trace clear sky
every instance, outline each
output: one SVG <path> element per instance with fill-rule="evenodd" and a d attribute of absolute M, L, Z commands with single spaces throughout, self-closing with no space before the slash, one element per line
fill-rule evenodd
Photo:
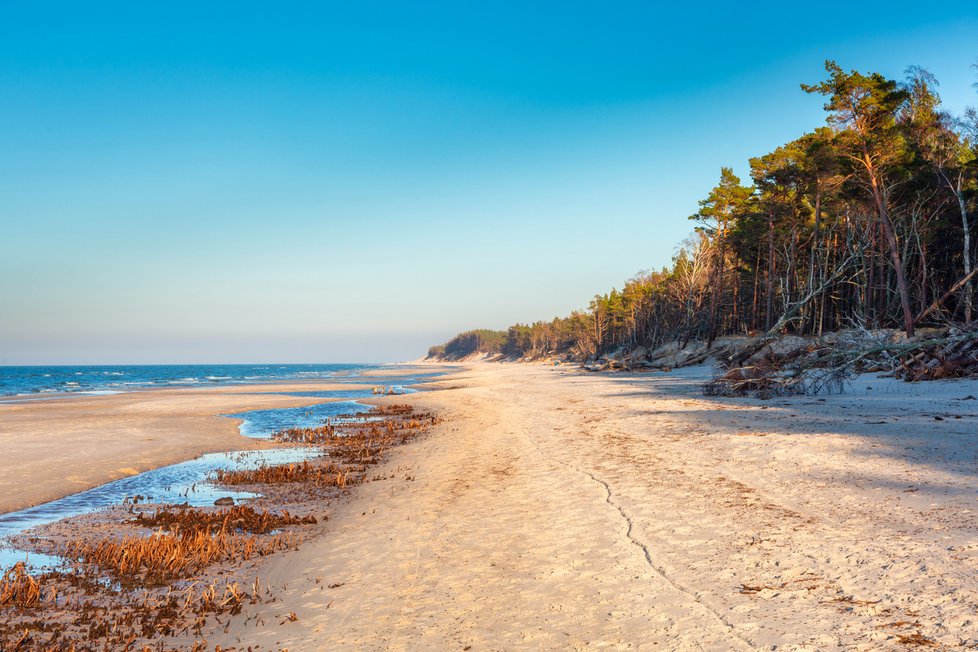
<path fill-rule="evenodd" d="M 679 3 L 627 2 L 343 2 L 0 2 L 0 364 L 373 361 L 412 358 L 460 330 L 552 318 L 570 312 L 639 271 L 665 265 L 691 226 L 687 218 L 727 164 L 746 176 L 746 161 L 823 123 L 822 98 L 804 95 L 798 83 L 821 80 L 823 60 L 899 78 L 911 63 L 936 73 L 948 109 L 978 103 L 971 66 L 978 57 L 978 3 L 830 2 Z"/>

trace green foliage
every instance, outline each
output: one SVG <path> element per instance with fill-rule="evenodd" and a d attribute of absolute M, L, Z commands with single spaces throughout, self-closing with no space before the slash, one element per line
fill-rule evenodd
<path fill-rule="evenodd" d="M 427 354 L 429 358 L 452 360 L 461 359 L 473 354 L 483 354 L 496 355 L 501 353 L 507 339 L 507 333 L 503 331 L 497 331 L 485 329 L 478 329 L 461 333 L 457 335 L 443 345 L 432 347 Z"/>
<path fill-rule="evenodd" d="M 720 181 L 710 192 L 707 198 L 699 202 L 699 211 L 689 219 L 701 222 L 710 233 L 715 233 L 724 229 L 730 221 L 734 220 L 749 200 L 752 194 L 752 188 L 740 186 L 741 180 L 735 175 L 731 167 L 722 167 Z"/>
<path fill-rule="evenodd" d="M 446 356 L 446 349 L 444 345 L 436 345 L 429 348 L 426 357 L 429 359 L 444 359 Z"/>
<path fill-rule="evenodd" d="M 824 109 L 829 113 L 828 122 L 834 125 L 856 151 L 850 155 L 859 158 L 866 156 L 876 159 L 876 164 L 897 161 L 902 154 L 903 136 L 898 127 L 897 121 L 898 113 L 909 97 L 909 93 L 895 81 L 887 79 L 879 73 L 864 75 L 855 71 L 845 73 L 838 64 L 830 60 L 824 64 L 830 79 L 814 85 L 801 84 L 805 92 L 825 95 L 827 99 Z"/>
<path fill-rule="evenodd" d="M 948 297 L 942 296 L 966 274 L 975 255 L 968 216 L 978 204 L 978 111 L 971 108 L 960 119 L 942 111 L 935 78 L 922 68 L 909 67 L 907 81 L 902 84 L 876 73 L 845 72 L 836 62 L 827 61 L 825 81 L 801 87 L 807 92 L 824 96 L 827 124 L 750 161 L 751 186 L 744 186 L 729 166 L 721 168 L 720 178 L 690 218 L 698 223 L 694 234 L 679 246 L 670 268 L 638 274 L 618 289 L 593 297 L 586 310 L 545 322 L 512 325 L 506 332 L 470 331 L 429 352 L 432 357 L 458 358 L 479 351 L 516 359 L 554 356 L 584 360 L 622 349 L 655 348 L 663 343 L 761 331 L 773 324 L 790 332 L 808 334 L 856 326 L 868 328 L 913 326 L 913 316 L 941 297 L 940 309 L 927 314 L 925 321 L 971 320 L 971 283 Z"/>

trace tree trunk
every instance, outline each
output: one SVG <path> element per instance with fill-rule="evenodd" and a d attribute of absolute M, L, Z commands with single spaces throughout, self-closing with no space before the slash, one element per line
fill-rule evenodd
<path fill-rule="evenodd" d="M 752 330 L 756 331 L 758 327 L 759 293 L 759 281 L 761 258 L 761 249 L 758 248 L 756 260 L 754 268 L 754 279 L 753 288 L 752 307 L 751 326 Z"/>
<path fill-rule="evenodd" d="M 765 331 L 770 330 L 772 324 L 773 314 L 773 287 L 775 271 L 774 227 L 773 217 L 769 212 L 768 219 L 768 266 L 766 284 L 765 325 Z"/>
<path fill-rule="evenodd" d="M 717 268 L 716 273 L 717 279 L 712 296 L 712 302 L 710 320 L 710 326 L 708 335 L 707 348 L 711 348 L 714 341 L 717 335 L 718 330 L 717 320 L 720 320 L 720 328 L 722 328 L 722 315 L 719 315 L 722 300 L 725 262 L 725 243 L 726 221 L 722 220 L 719 225 L 719 235 Z"/>
<path fill-rule="evenodd" d="M 890 216 L 883 190 L 881 189 L 871 161 L 868 156 L 864 159 L 870 178 L 873 196 L 879 212 L 884 234 L 896 275 L 897 285 L 903 314 L 904 328 L 908 337 L 912 337 L 914 333 L 914 316 L 910 305 L 909 292 L 900 254 L 898 242 Z"/>
<path fill-rule="evenodd" d="M 819 245 L 820 233 L 821 211 L 821 191 L 819 183 L 816 181 L 815 190 L 815 218 L 811 246 L 809 254 L 809 265 L 806 292 L 810 292 L 814 286 L 816 257 Z M 816 299 L 802 329 L 803 332 L 814 332 L 818 311 L 820 310 L 818 301 Z"/>
<path fill-rule="evenodd" d="M 877 225 L 874 224 L 869 227 L 869 241 L 867 249 L 864 256 L 864 263 L 866 278 L 866 285 L 863 298 L 864 320 L 865 328 L 872 329 L 876 326 L 873 321 L 873 315 L 876 309 L 875 300 L 875 277 L 876 273 Z"/>
<path fill-rule="evenodd" d="M 791 234 L 791 242 L 789 250 L 789 258 L 787 268 L 787 276 L 786 303 L 793 303 L 797 289 L 797 254 L 798 236 L 797 227 L 793 226 Z"/>
<path fill-rule="evenodd" d="M 920 282 L 921 302 L 923 305 L 927 305 L 928 300 L 929 274 L 927 251 L 927 247 L 925 242 L 921 242 L 920 248 L 921 270 L 921 284 Z"/>
<path fill-rule="evenodd" d="M 895 233 L 888 214 L 886 220 L 886 232 L 891 256 L 895 268 L 895 272 L 897 279 L 897 286 L 900 298 L 904 321 L 905 331 L 908 337 L 913 337 L 915 332 L 912 309 L 910 303 L 909 290 L 906 278 L 906 275 L 898 249 L 898 245 Z"/>
<path fill-rule="evenodd" d="M 739 304 L 740 300 L 740 288 L 741 282 L 736 273 L 734 276 L 734 281 L 732 284 L 733 297 L 732 316 L 732 330 L 740 330 L 740 308 Z"/>
<path fill-rule="evenodd" d="M 963 259 L 965 276 L 969 278 L 972 270 L 970 238 L 970 230 L 967 209 L 962 187 L 962 180 L 959 173 L 957 184 L 953 189 L 957 198 L 962 221 L 963 235 Z M 973 303 L 973 287 L 970 280 L 965 283 L 964 290 L 965 322 L 969 325 L 972 321 Z"/>

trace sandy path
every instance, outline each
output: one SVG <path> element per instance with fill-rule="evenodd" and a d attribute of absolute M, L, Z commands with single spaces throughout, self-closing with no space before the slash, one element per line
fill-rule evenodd
<path fill-rule="evenodd" d="M 271 561 L 261 570 L 282 601 L 250 607 L 209 643 L 262 645 L 262 649 L 559 649 L 592 647 L 682 649 L 907 649 L 897 637 L 919 633 L 947 647 L 978 644 L 978 523 L 975 518 L 975 402 L 958 400 L 978 392 L 974 382 L 941 385 L 857 387 L 844 396 L 760 401 L 703 399 L 690 372 L 664 376 L 593 375 L 517 365 L 479 365 L 442 383 L 448 390 L 411 398 L 444 411 L 449 420 L 424 440 L 401 448 L 382 473 L 391 477 L 359 487 L 355 498 L 337 509 L 324 537 Z"/>
<path fill-rule="evenodd" d="M 277 391 L 352 389 L 356 386 L 319 383 L 286 384 L 208 388 L 151 390 L 104 396 L 71 396 L 63 398 L 0 403 L 0 514 L 51 500 L 116 479 L 187 459 L 209 452 L 250 449 L 260 445 L 259 441 L 238 434 L 238 420 L 217 416 L 244 410 L 316 404 L 324 400 L 268 394 Z"/>

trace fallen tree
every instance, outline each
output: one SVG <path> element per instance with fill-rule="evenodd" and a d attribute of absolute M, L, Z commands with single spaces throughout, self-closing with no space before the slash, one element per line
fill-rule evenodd
<path fill-rule="evenodd" d="M 780 347 L 783 354 L 778 355 L 777 339 L 763 338 L 740 351 L 733 352 L 727 358 L 727 363 L 703 389 L 707 395 L 743 395 L 764 398 L 794 394 L 811 394 L 842 389 L 846 381 L 859 372 L 880 372 L 909 382 L 978 376 L 978 327 L 944 328 L 920 331 L 917 337 L 907 339 L 900 331 L 850 331 L 807 340 L 807 346 Z"/>

